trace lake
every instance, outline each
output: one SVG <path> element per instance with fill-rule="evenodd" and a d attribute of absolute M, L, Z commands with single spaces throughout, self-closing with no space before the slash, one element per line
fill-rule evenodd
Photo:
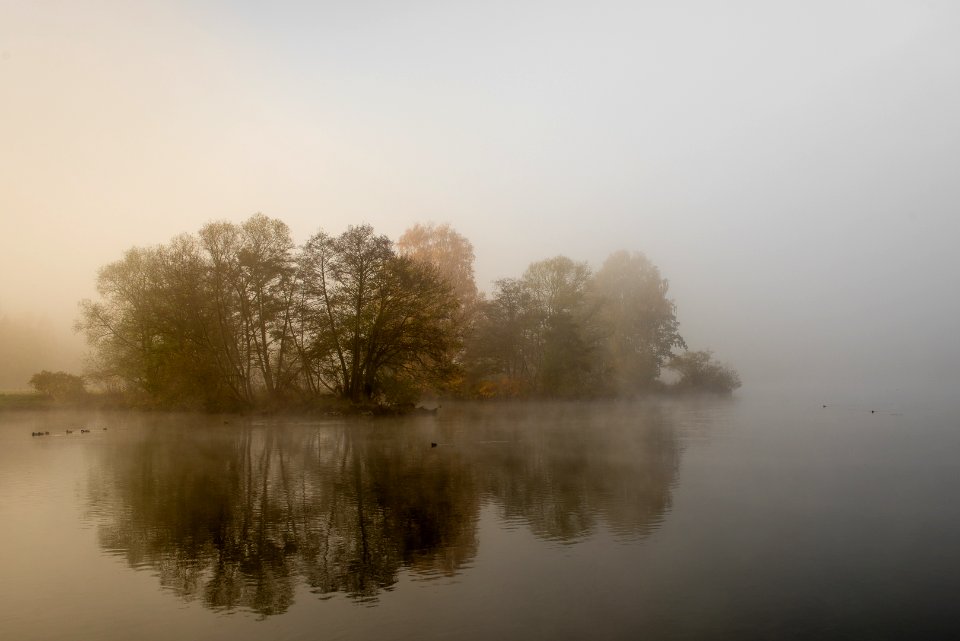
<path fill-rule="evenodd" d="M 694 639 L 947 638 L 960 623 L 960 420 L 951 405 L 743 395 L 732 399 L 649 400 L 629 403 L 444 405 L 437 414 L 393 419 L 208 416 L 117 412 L 90 413 L 10 411 L 0 413 L 0 639 Z"/>

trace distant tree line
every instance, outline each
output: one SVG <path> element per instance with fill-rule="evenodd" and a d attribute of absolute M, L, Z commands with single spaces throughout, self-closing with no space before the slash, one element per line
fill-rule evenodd
<path fill-rule="evenodd" d="M 8 391 L 25 390 L 32 374 L 37 373 L 39 368 L 50 370 L 76 370 L 81 364 L 83 351 L 76 341 L 64 334 L 59 325 L 42 316 L 5 314 L 0 300 L 0 390 Z"/>
<path fill-rule="evenodd" d="M 728 392 L 740 385 L 735 373 L 711 361 L 708 352 L 692 359 L 676 352 L 685 348 L 666 280 L 642 253 L 613 253 L 595 274 L 587 264 L 561 256 L 531 264 L 520 278 L 499 280 L 490 297 L 479 294 L 473 276 L 474 251 L 469 241 L 447 225 L 417 225 L 405 232 L 395 244 L 366 225 L 352 226 L 337 237 L 320 231 L 297 248 L 284 222 L 258 214 L 242 223 L 216 222 L 157 247 L 130 249 L 121 259 L 100 269 L 97 280 L 98 301 L 82 300 L 79 324 L 94 351 L 88 379 L 102 387 L 155 406 L 225 409 L 288 405 L 337 398 L 353 405 L 410 407 L 426 390 L 469 397 L 575 397 L 629 395 L 661 387 L 660 370 L 673 362 L 681 364 L 679 388 L 698 388 L 704 371 L 711 371 L 710 390 Z"/>
<path fill-rule="evenodd" d="M 29 382 L 36 392 L 57 401 L 75 402 L 83 399 L 87 395 L 83 379 L 79 376 L 62 371 L 52 372 L 44 370 L 33 375 Z"/>

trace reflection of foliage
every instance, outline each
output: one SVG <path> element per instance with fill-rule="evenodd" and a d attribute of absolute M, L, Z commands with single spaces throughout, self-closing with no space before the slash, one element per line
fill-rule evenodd
<path fill-rule="evenodd" d="M 354 597 L 372 597 L 395 582 L 401 566 L 424 571 L 436 568 L 451 574 L 475 553 L 474 523 L 478 507 L 477 494 L 456 457 L 438 457 L 421 447 L 393 451 L 383 443 L 341 428 L 330 431 L 299 431 L 277 427 L 258 429 L 248 427 L 238 431 L 155 433 L 131 447 L 112 452 L 108 462 L 115 481 L 96 488 L 94 503 L 110 517 L 99 530 L 103 547 L 123 551 L 132 566 L 147 565 L 158 570 L 162 584 L 187 599 L 200 598 L 211 608 L 247 608 L 264 615 L 284 612 L 292 602 L 294 587 L 300 578 L 320 593 L 342 591 Z"/>
<path fill-rule="evenodd" d="M 568 540 L 588 535 L 600 521 L 618 533 L 634 536 L 646 534 L 658 523 L 670 506 L 670 489 L 676 477 L 680 454 L 675 435 L 661 412 L 654 406 L 627 405 L 613 406 L 582 405 L 561 403 L 531 413 L 522 409 L 515 412 L 501 406 L 498 413 L 481 412 L 488 417 L 486 435 L 491 443 L 481 451 L 480 468 L 486 471 L 485 490 L 497 498 L 507 518 L 524 518 L 537 535 L 553 539 Z"/>
<path fill-rule="evenodd" d="M 515 406 L 454 408 L 439 420 L 414 418 L 321 426 L 254 426 L 166 425 L 131 441 L 119 440 L 106 456 L 103 478 L 91 483 L 91 502 L 101 516 L 101 545 L 124 555 L 133 567 L 147 566 L 158 572 L 162 585 L 186 599 L 198 599 L 212 609 L 246 608 L 265 616 L 283 612 L 291 605 L 296 585 L 304 582 L 317 594 L 341 592 L 355 599 L 371 599 L 396 582 L 401 572 L 456 574 L 477 552 L 476 526 L 482 496 L 494 500 L 507 518 L 525 520 L 537 536 L 568 541 L 588 535 L 601 523 L 620 535 L 642 536 L 657 524 L 668 509 L 679 458 L 678 442 L 663 415 L 653 408 L 563 404 L 543 407 Z M 429 441 L 452 426 L 441 448 L 430 448 Z"/>

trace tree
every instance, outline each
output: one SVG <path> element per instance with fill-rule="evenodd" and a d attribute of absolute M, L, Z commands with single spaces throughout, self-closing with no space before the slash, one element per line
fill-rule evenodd
<path fill-rule="evenodd" d="M 158 388 L 155 394 L 156 401 L 162 405 L 191 405 L 202 404 L 208 408 L 221 407 L 226 403 L 227 392 L 219 382 L 219 376 L 208 339 L 211 319 L 207 281 L 207 267 L 200 244 L 194 236 L 183 234 L 157 249 L 157 282 L 152 294 L 156 337 L 155 351 L 159 369 Z"/>
<path fill-rule="evenodd" d="M 208 341 L 210 317 L 206 281 L 206 268 L 200 247 L 195 238 L 184 234 L 161 246 L 147 249 L 135 248 L 128 251 L 123 258 L 101 269 L 97 281 L 100 301 L 82 301 L 78 328 L 83 330 L 95 352 L 92 376 L 103 385 L 132 392 L 151 404 L 166 406 L 221 406 L 223 393 L 219 385 L 216 367 L 212 360 Z"/>
<path fill-rule="evenodd" d="M 97 353 L 97 366 L 94 377 L 105 382 L 117 381 L 126 387 L 156 395 L 161 387 L 161 358 L 158 326 L 156 322 L 159 278 L 159 250 L 134 248 L 127 251 L 122 259 L 100 269 L 97 278 L 97 290 L 101 298 L 99 302 L 85 300 L 81 302 L 81 316 L 77 327 L 86 333 L 87 340 Z"/>
<path fill-rule="evenodd" d="M 292 336 L 292 311 L 295 294 L 295 260 L 289 228 L 281 221 L 257 213 L 239 226 L 228 222 L 209 223 L 200 232 L 200 241 L 208 257 L 209 271 L 208 284 L 212 304 L 210 346 L 223 379 L 238 399 L 248 404 L 253 403 L 257 388 L 261 387 L 269 399 L 277 400 L 296 375 L 296 353 Z"/>
<path fill-rule="evenodd" d="M 206 255 L 207 273 L 205 288 L 208 292 L 209 318 L 207 341 L 218 372 L 220 382 L 230 390 L 231 394 L 240 404 L 247 405 L 252 404 L 254 397 L 252 374 L 253 357 L 249 326 L 249 315 L 242 310 L 246 307 L 244 281 L 239 262 L 239 257 L 243 242 L 241 229 L 231 223 L 222 221 L 207 224 L 199 232 L 200 243 Z"/>
<path fill-rule="evenodd" d="M 587 284 L 590 278 L 590 270 L 586 262 L 575 262 L 564 255 L 532 263 L 525 272 L 521 281 L 528 292 L 532 307 L 531 313 L 536 320 L 536 329 L 532 336 L 533 344 L 536 389 L 543 395 L 578 396 L 586 393 L 591 365 L 590 358 L 592 339 L 588 332 L 589 313 L 585 305 Z"/>
<path fill-rule="evenodd" d="M 293 348 L 290 334 L 294 268 L 292 254 L 293 245 L 288 226 L 279 220 L 256 214 L 241 225 L 242 242 L 237 256 L 240 277 L 239 282 L 241 304 L 240 308 L 255 362 L 268 396 L 275 399 L 280 395 L 284 380 L 290 375 L 292 366 L 289 356 Z"/>
<path fill-rule="evenodd" d="M 273 401 L 291 388 L 299 367 L 292 339 L 292 311 L 295 287 L 293 245 L 286 224 L 258 213 L 240 225 L 227 222 L 209 223 L 196 236 L 182 235 L 159 247 L 130 249 L 123 258 L 100 269 L 97 282 L 99 301 L 82 301 L 79 326 L 96 352 L 95 376 L 103 382 L 118 382 L 122 388 L 140 395 L 147 403 L 164 406 L 204 406 L 210 409 L 253 405 L 261 396 Z"/>
<path fill-rule="evenodd" d="M 534 359 L 532 338 L 535 334 L 537 320 L 533 314 L 533 308 L 529 293 L 518 279 L 501 279 L 495 282 L 495 290 L 490 300 L 481 302 L 478 308 L 478 314 L 466 344 L 466 361 L 468 380 L 471 392 L 482 397 L 526 395 L 531 390 L 533 381 Z"/>
<path fill-rule="evenodd" d="M 433 266 L 395 255 L 387 237 L 375 235 L 371 226 L 350 227 L 337 238 L 320 232 L 308 241 L 302 252 L 299 275 L 305 295 L 306 329 L 299 331 L 299 348 L 306 358 L 305 366 L 320 385 L 353 402 L 370 401 L 383 394 L 395 401 L 414 387 L 442 382 L 452 367 L 451 356 L 461 336 L 456 314 L 459 304 L 448 283 Z"/>
<path fill-rule="evenodd" d="M 433 266 L 449 284 L 465 310 L 470 311 L 475 306 L 478 296 L 473 267 L 475 258 L 473 247 L 470 241 L 456 231 L 448 224 L 437 225 L 433 223 L 423 224 L 418 223 L 403 233 L 396 243 L 396 249 L 398 254 Z"/>
<path fill-rule="evenodd" d="M 44 370 L 33 375 L 29 382 L 36 391 L 52 398 L 57 401 L 76 401 L 87 395 L 82 377 L 61 371 L 53 372 Z"/>
<path fill-rule="evenodd" d="M 418 223 L 404 232 L 396 242 L 396 250 L 399 255 L 431 267 L 446 281 L 459 303 L 455 316 L 455 323 L 463 328 L 465 335 L 473 332 L 481 299 L 474 279 L 474 250 L 470 241 L 447 224 L 437 225 L 433 223 L 423 224 Z M 454 352 L 448 355 L 448 360 L 462 367 L 467 359 L 463 347 L 458 341 Z M 464 381 L 460 378 L 448 380 L 447 388 L 463 392 Z"/>
<path fill-rule="evenodd" d="M 741 386 L 741 381 L 736 371 L 726 365 L 714 362 L 710 351 L 688 351 L 682 354 L 672 357 L 669 363 L 669 367 L 679 373 L 680 378 L 674 386 L 678 391 L 702 391 L 728 395 Z"/>
<path fill-rule="evenodd" d="M 577 396 L 588 393 L 588 374 L 591 368 L 590 357 L 593 340 L 589 325 L 589 312 L 585 305 L 585 290 L 590 274 L 588 265 L 559 256 L 531 264 L 521 279 L 504 279 L 497 281 L 492 299 L 482 304 L 469 345 L 467 361 L 473 392 L 481 396 L 517 396 L 532 393 L 547 396 Z"/>
<path fill-rule="evenodd" d="M 619 251 L 610 255 L 590 282 L 590 296 L 597 315 L 597 325 L 603 333 L 597 368 L 600 387 L 614 394 L 631 393 L 651 385 L 659 376 L 661 368 L 671 357 L 674 349 L 685 347 L 684 339 L 680 336 L 675 305 L 667 296 L 669 285 L 667 280 L 662 278 L 658 269 L 646 256 L 638 252 Z"/>
<path fill-rule="evenodd" d="M 526 270 L 522 278 L 523 285 L 530 293 L 534 305 L 545 318 L 561 314 L 575 314 L 584 302 L 585 289 L 590 277 L 590 267 L 584 262 L 577 262 L 565 256 L 557 256 L 552 258 L 532 263 Z"/>

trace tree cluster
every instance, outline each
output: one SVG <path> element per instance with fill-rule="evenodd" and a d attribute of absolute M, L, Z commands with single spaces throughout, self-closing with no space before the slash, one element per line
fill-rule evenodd
<path fill-rule="evenodd" d="M 33 375 L 28 383 L 39 393 L 49 397 L 56 401 L 62 401 L 71 402 L 83 399 L 87 395 L 83 379 L 79 376 L 60 371 L 54 372 L 44 370 Z"/>
<path fill-rule="evenodd" d="M 197 235 L 181 235 L 162 247 L 130 249 L 121 260 L 101 268 L 97 282 L 100 301 L 82 301 L 79 325 L 95 349 L 94 376 L 105 386 L 118 388 L 159 406 L 202 406 L 212 409 L 273 406 L 333 395 L 352 402 L 409 402 L 424 386 L 437 385 L 447 379 L 460 338 L 455 316 L 459 303 L 445 279 L 431 265 L 396 254 L 388 238 L 376 235 L 370 226 L 350 227 L 338 237 L 319 232 L 297 249 L 284 222 L 257 214 L 239 225 L 221 221 L 204 226 Z"/>
<path fill-rule="evenodd" d="M 703 391 L 719 393 L 728 393 L 742 385 L 738 373 L 729 366 L 713 361 L 711 351 L 690 351 L 685 353 L 675 355 L 670 359 L 669 367 L 680 375 L 680 379 L 675 383 L 674 388 L 679 391 Z"/>
<path fill-rule="evenodd" d="M 482 397 L 541 396 L 615 396 L 630 395 L 657 387 L 660 374 L 675 349 L 686 347 L 680 332 L 674 303 L 667 297 L 668 282 L 642 253 L 621 251 L 612 254 L 595 274 L 587 264 L 560 256 L 531 264 L 520 278 L 498 280 L 493 295 L 482 304 L 466 354 L 474 393 Z"/>
<path fill-rule="evenodd" d="M 284 222 L 258 214 L 242 223 L 216 222 L 157 247 L 130 249 L 123 258 L 99 270 L 99 301 L 82 301 L 79 325 L 95 349 L 94 378 L 101 386 L 123 391 L 158 406 L 201 406 L 212 409 L 289 405 L 336 397 L 355 405 L 411 406 L 426 389 L 477 398 L 624 396 L 662 387 L 659 376 L 665 366 L 689 367 L 675 351 L 685 348 L 666 280 L 642 253 L 617 251 L 594 273 L 586 263 L 559 256 L 531 264 L 521 277 L 498 280 L 491 296 L 479 295 L 473 276 L 474 253 L 470 242 L 447 225 L 416 225 L 403 234 L 396 245 L 367 226 L 352 226 L 337 237 L 321 231 L 297 248 Z M 699 374 L 682 374 L 683 387 L 728 392 L 740 384 L 734 373 L 711 373 L 701 365 Z"/>

